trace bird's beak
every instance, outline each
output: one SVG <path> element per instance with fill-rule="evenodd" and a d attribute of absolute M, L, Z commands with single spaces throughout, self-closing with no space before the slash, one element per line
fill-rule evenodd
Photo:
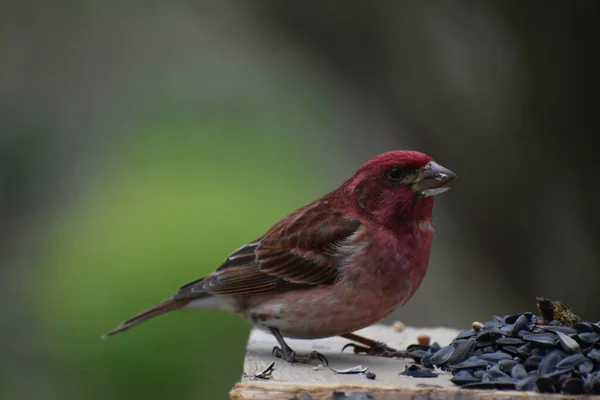
<path fill-rule="evenodd" d="M 412 189 L 425 197 L 432 196 L 442 193 L 450 189 L 450 182 L 456 178 L 456 175 L 451 171 L 432 161 L 425 166 L 425 167 L 421 169 L 417 178 L 413 183 Z"/>

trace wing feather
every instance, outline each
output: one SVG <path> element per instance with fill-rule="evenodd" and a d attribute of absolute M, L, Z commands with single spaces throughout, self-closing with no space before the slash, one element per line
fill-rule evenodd
<path fill-rule="evenodd" d="M 264 236 L 253 242 L 240 248 L 230 255 L 214 273 L 206 277 L 189 283 L 181 287 L 175 297 L 180 299 L 192 298 L 204 293 L 229 296 L 242 296 L 286 290 L 293 290 L 318 285 L 332 284 L 339 276 L 340 261 L 335 255 L 337 246 L 347 240 L 361 227 L 360 222 L 330 209 L 330 201 L 312 203 L 278 222 Z"/>

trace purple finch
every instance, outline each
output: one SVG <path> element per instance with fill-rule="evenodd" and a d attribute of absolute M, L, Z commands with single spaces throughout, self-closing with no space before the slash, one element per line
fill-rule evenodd
<path fill-rule="evenodd" d="M 427 154 L 405 150 L 383 153 L 366 162 L 355 174 L 335 190 L 281 219 L 261 237 L 233 252 L 215 272 L 182 286 L 172 297 L 130 318 L 104 337 L 112 336 L 156 316 L 178 309 L 207 309 L 227 311 L 241 315 L 255 326 L 272 332 L 279 344 L 273 351 L 276 356 L 291 362 L 309 362 L 315 359 L 327 360 L 317 352 L 298 356 L 285 342 L 283 337 L 309 339 L 322 338 L 339 335 L 367 346 L 355 349 L 372 355 L 387 349 L 381 344 L 351 333 L 383 319 L 407 302 L 419 287 L 426 273 L 433 236 L 432 220 L 433 196 L 449 189 L 449 184 L 455 177 L 454 173 L 436 163 Z"/>

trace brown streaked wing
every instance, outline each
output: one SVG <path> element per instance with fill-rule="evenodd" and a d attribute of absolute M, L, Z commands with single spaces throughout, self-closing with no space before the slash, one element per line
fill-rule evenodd
<path fill-rule="evenodd" d="M 206 277 L 183 286 L 176 295 L 179 298 L 191 298 L 203 293 L 232 296 L 242 296 L 284 290 L 298 289 L 316 285 L 334 283 L 338 276 L 339 261 L 335 258 L 335 247 L 355 232 L 361 225 L 359 221 L 350 218 L 339 212 L 331 211 L 327 202 L 315 202 L 295 212 L 272 227 L 264 237 L 237 250 L 223 263 L 216 272 Z"/>

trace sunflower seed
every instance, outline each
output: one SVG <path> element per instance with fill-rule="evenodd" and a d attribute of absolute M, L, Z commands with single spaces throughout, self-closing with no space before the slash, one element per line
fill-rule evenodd
<path fill-rule="evenodd" d="M 331 368 L 330 369 L 334 372 L 338 374 L 360 374 L 365 372 L 369 369 L 368 368 L 361 365 L 356 366 L 344 369 L 338 370 Z"/>
<path fill-rule="evenodd" d="M 590 351 L 589 351 L 587 355 L 588 358 L 593 361 L 599 364 L 600 364 L 600 350 L 598 349 L 594 349 Z"/>
<path fill-rule="evenodd" d="M 478 332 L 474 329 L 461 332 L 451 344 L 443 348 L 414 349 L 415 361 L 427 366 L 436 365 L 452 372 L 454 384 L 466 388 L 532 391 L 551 393 L 580 394 L 584 392 L 590 394 L 600 394 L 600 322 L 578 322 L 571 327 L 562 325 L 556 320 L 545 322 L 538 316 L 531 313 L 521 313 L 500 317 L 494 316 L 492 320 L 476 325 Z"/>
<path fill-rule="evenodd" d="M 503 372 L 510 375 L 512 370 L 515 366 L 520 365 L 518 361 L 506 359 L 504 360 L 499 361 L 498 366 Z"/>
<path fill-rule="evenodd" d="M 520 315 L 513 323 L 512 327 L 509 333 L 512 335 L 514 335 L 518 332 L 523 329 L 528 325 L 530 317 L 529 318 L 525 315 Z"/>
<path fill-rule="evenodd" d="M 479 358 L 486 361 L 493 363 L 497 363 L 502 360 L 507 360 L 512 359 L 512 356 L 503 352 L 497 351 L 499 352 L 492 353 L 488 353 L 480 355 Z"/>
<path fill-rule="evenodd" d="M 404 371 L 399 374 L 412 377 L 425 378 L 437 378 L 438 374 L 434 373 L 433 370 L 421 367 L 417 365 L 413 364 L 414 365 L 406 366 Z"/>
<path fill-rule="evenodd" d="M 536 385 L 538 389 L 541 393 L 555 393 L 556 391 L 555 385 L 553 379 L 544 377 L 540 377 L 536 379 Z"/>
<path fill-rule="evenodd" d="M 568 327 L 564 326 L 542 325 L 538 325 L 537 328 L 540 328 L 546 331 L 556 333 L 560 332 L 567 335 L 574 335 L 578 333 L 579 332 L 575 329 Z"/>
<path fill-rule="evenodd" d="M 482 379 L 476 378 L 472 373 L 466 370 L 460 370 L 455 374 L 451 380 L 454 384 L 461 386 L 465 384 L 476 382 L 478 382 Z"/>
<path fill-rule="evenodd" d="M 460 332 L 456 338 L 457 339 L 464 339 L 472 337 L 476 335 L 477 333 L 478 332 L 473 329 L 468 329 L 470 330 L 467 330 Z"/>
<path fill-rule="evenodd" d="M 565 381 L 562 386 L 562 392 L 569 394 L 584 394 L 584 381 L 580 378 L 570 378 Z"/>
<path fill-rule="evenodd" d="M 516 389 L 520 391 L 531 391 L 535 390 L 536 386 L 536 378 L 534 377 L 529 377 L 529 376 L 519 380 L 519 381 L 516 385 Z"/>
<path fill-rule="evenodd" d="M 502 349 L 504 352 L 514 357 L 518 355 L 517 347 L 515 346 L 506 346 L 502 347 Z"/>
<path fill-rule="evenodd" d="M 508 324 L 513 324 L 517 321 L 523 317 L 524 318 L 528 321 L 532 319 L 533 314 L 530 312 L 525 312 L 523 313 L 515 314 L 504 317 L 504 322 Z"/>
<path fill-rule="evenodd" d="M 576 336 L 579 338 L 582 343 L 590 345 L 594 344 L 600 341 L 600 336 L 598 333 L 592 332 L 585 332 L 580 334 Z"/>
<path fill-rule="evenodd" d="M 453 370 L 468 369 L 475 370 L 473 369 L 482 368 L 487 368 L 490 364 L 489 362 L 484 360 L 477 357 L 470 357 L 470 358 L 460 363 L 453 365 L 452 368 Z"/>
<path fill-rule="evenodd" d="M 526 342 L 529 342 L 535 345 L 549 346 L 553 346 L 556 344 L 556 340 L 555 335 L 550 334 L 546 333 L 542 333 L 538 334 L 532 334 L 528 335 L 523 338 Z"/>
<path fill-rule="evenodd" d="M 431 359 L 431 363 L 438 366 L 442 365 L 447 362 L 450 357 L 451 357 L 455 350 L 455 347 L 451 346 L 447 346 L 442 348 L 434 354 L 432 355 Z"/>
<path fill-rule="evenodd" d="M 538 372 L 540 376 L 545 375 L 556 370 L 558 364 L 561 360 L 561 356 L 557 351 L 553 351 L 547 355 L 541 360 L 538 368 Z"/>
<path fill-rule="evenodd" d="M 518 338 L 510 337 L 500 337 L 496 342 L 497 345 L 504 346 L 519 346 L 524 344 L 525 343 L 522 339 Z"/>
<path fill-rule="evenodd" d="M 542 357 L 536 356 L 532 356 L 527 359 L 523 365 L 526 370 L 528 371 L 535 370 L 537 371 L 542 360 Z"/>
<path fill-rule="evenodd" d="M 431 363 L 432 354 L 429 354 L 421 359 L 420 361 L 423 366 L 427 368 L 431 368 L 434 366 L 432 362 Z"/>
<path fill-rule="evenodd" d="M 527 371 L 525 369 L 522 364 L 517 364 L 512 368 L 511 372 L 511 376 L 516 379 L 521 380 L 528 377 Z"/>
<path fill-rule="evenodd" d="M 578 322 L 574 324 L 573 327 L 575 329 L 579 332 L 593 332 L 593 327 L 591 323 L 587 322 Z"/>
<path fill-rule="evenodd" d="M 586 358 L 583 354 L 579 353 L 578 353 L 567 357 L 561 360 L 556 366 L 556 368 L 562 369 L 567 368 L 574 368 L 586 360 Z"/>
<path fill-rule="evenodd" d="M 570 354 L 573 353 L 578 352 L 581 350 L 579 345 L 576 341 L 565 334 L 559 331 L 556 332 L 556 333 L 558 337 L 558 340 L 561 346 L 564 350 L 566 352 Z"/>
<path fill-rule="evenodd" d="M 583 362 L 579 364 L 577 368 L 580 373 L 584 374 L 588 374 L 593 371 L 594 367 L 594 363 L 589 359 L 586 358 Z"/>
<path fill-rule="evenodd" d="M 448 359 L 446 363 L 451 366 L 460 363 L 465 360 L 469 358 L 473 354 L 475 347 L 475 340 L 468 340 L 468 341 L 461 343 L 456 347 L 454 351 Z"/>

